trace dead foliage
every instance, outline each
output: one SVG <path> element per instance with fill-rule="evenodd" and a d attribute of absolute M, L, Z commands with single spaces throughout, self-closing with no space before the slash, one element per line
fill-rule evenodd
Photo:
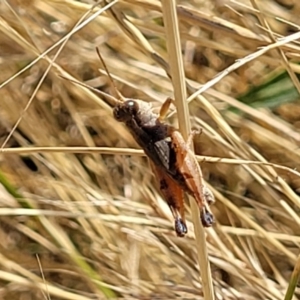
<path fill-rule="evenodd" d="M 2 299 L 64 299 L 200 299 L 203 295 L 197 260 L 197 251 L 189 207 L 187 215 L 189 234 L 183 239 L 176 237 L 169 209 L 155 188 L 155 183 L 147 161 L 124 126 L 114 120 L 109 106 L 103 97 L 62 77 L 77 80 L 107 93 L 111 92 L 107 76 L 103 72 L 95 48 L 99 48 L 118 88 L 124 96 L 151 101 L 156 110 L 174 92 L 167 74 L 167 55 L 160 1 L 140 0 L 116 1 L 113 13 L 84 2 L 61 0 L 29 1 L 12 0 L 0 2 L 0 128 L 2 151 L 1 157 L 0 238 L 0 294 Z M 299 50 L 299 3 L 294 1 L 179 1 L 177 10 L 180 26 L 184 64 L 190 96 L 200 88 L 204 93 L 190 99 L 191 126 L 204 129 L 196 139 L 195 146 L 205 177 L 216 197 L 216 203 L 212 208 L 217 220 L 213 228 L 206 230 L 208 248 L 216 299 L 283 299 L 299 250 L 300 236 L 299 165 L 299 104 L 292 103 L 275 109 L 254 109 L 236 100 L 237 96 L 245 92 L 254 84 L 260 84 L 271 71 L 286 69 L 298 92 L 300 86 L 297 78 Z M 177 124 L 174 110 L 167 122 Z"/>

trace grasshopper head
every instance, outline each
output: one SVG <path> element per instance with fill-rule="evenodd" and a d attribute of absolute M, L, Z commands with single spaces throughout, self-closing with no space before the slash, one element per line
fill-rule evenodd
<path fill-rule="evenodd" d="M 139 110 L 139 106 L 137 102 L 134 100 L 127 100 L 117 105 L 113 110 L 113 114 L 115 119 L 120 122 L 125 122 L 135 117 Z"/>

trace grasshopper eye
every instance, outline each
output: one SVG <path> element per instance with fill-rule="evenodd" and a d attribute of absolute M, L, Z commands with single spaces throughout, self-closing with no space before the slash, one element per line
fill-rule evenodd
<path fill-rule="evenodd" d="M 124 108 L 125 106 L 128 112 L 128 114 L 133 115 L 134 115 L 138 112 L 139 108 L 139 107 L 136 101 L 132 100 L 128 100 L 124 102 Z"/>

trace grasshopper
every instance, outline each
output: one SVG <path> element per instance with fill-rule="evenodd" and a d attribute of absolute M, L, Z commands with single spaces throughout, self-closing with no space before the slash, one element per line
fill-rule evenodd
<path fill-rule="evenodd" d="M 159 184 L 160 190 L 170 208 L 174 219 L 176 234 L 181 237 L 187 233 L 187 228 L 184 213 L 184 192 L 186 192 L 194 197 L 198 205 L 200 212 L 200 216 L 203 226 L 208 227 L 213 226 L 214 218 L 209 206 L 214 202 L 214 197 L 211 191 L 204 183 L 202 173 L 194 153 L 191 149 L 194 135 L 198 132 L 193 131 L 189 136 L 186 142 L 180 132 L 174 127 L 168 124 L 163 121 L 172 102 L 172 99 L 168 98 L 161 107 L 159 114 L 154 113 L 151 104 L 142 100 L 134 99 L 127 99 L 122 96 L 116 88 L 104 61 L 98 49 L 97 50 L 98 54 L 117 95 L 120 99 L 115 99 L 116 103 L 113 109 L 113 116 L 118 122 L 123 122 L 137 143 L 144 151 L 150 160 L 153 172 Z"/>

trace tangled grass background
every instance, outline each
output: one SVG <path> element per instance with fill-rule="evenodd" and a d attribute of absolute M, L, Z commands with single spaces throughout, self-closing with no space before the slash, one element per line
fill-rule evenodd
<path fill-rule="evenodd" d="M 71 80 L 76 80 L 111 94 L 110 84 L 94 49 L 99 48 L 118 88 L 124 96 L 150 101 L 157 111 L 167 96 L 173 96 L 172 83 L 166 74 L 168 58 L 161 2 L 144 0 L 115 1 L 108 10 L 87 2 L 66 0 L 22 1 L 15 0 L 0 2 L 0 133 L 2 149 L 0 164 L 1 195 L 0 200 L 0 291 L 1 299 L 191 299 L 204 298 L 197 257 L 197 247 L 189 209 L 187 205 L 189 234 L 183 240 L 174 235 L 171 213 L 156 188 L 155 182 L 147 161 L 124 126 L 113 119 L 110 107 L 104 98 Z M 300 113 L 299 96 L 299 14 L 300 6 L 296 1 L 179 1 L 177 10 L 181 37 L 181 45 L 189 96 L 199 88 L 204 92 L 189 103 L 191 127 L 204 129 L 195 141 L 195 149 L 205 177 L 216 197 L 216 203 L 212 208 L 217 221 L 214 227 L 206 230 L 206 241 L 216 299 L 284 299 L 295 265 L 296 270 L 292 278 L 296 281 L 300 239 L 299 196 L 300 135 L 299 130 Z M 182 122 L 173 112 L 167 122 L 174 124 Z M 294 300 L 300 295 L 297 287 Z"/>

